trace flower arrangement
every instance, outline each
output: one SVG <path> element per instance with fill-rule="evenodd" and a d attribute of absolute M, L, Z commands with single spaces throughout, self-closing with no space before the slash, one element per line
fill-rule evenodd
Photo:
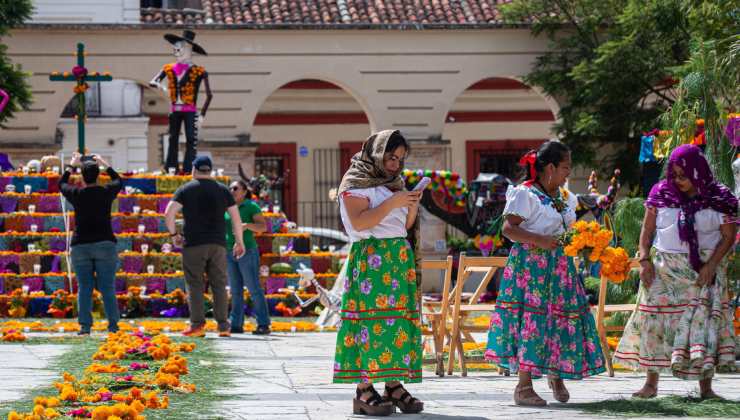
<path fill-rule="evenodd" d="M 178 353 L 193 350 L 195 345 L 189 342 L 170 347 L 172 352 L 169 357 L 157 363 L 157 376 L 146 374 L 134 376 L 127 371 L 146 371 L 151 367 L 146 363 L 133 362 L 127 366 L 119 361 L 130 358 L 124 349 L 143 347 L 152 348 L 167 344 L 170 340 L 164 336 L 149 336 L 139 333 L 126 333 L 121 331 L 110 335 L 100 346 L 96 355 L 105 354 L 105 358 L 94 358 L 94 360 L 112 360 L 112 363 L 93 362 L 85 370 L 81 379 L 66 372 L 62 373 L 62 380 L 53 384 L 59 395 L 54 396 L 39 396 L 34 399 L 32 412 L 28 413 L 9 412 L 8 420 L 46 419 L 61 417 L 102 419 L 112 420 L 117 419 L 144 420 L 144 410 L 168 408 L 172 393 L 166 395 L 160 394 L 161 390 L 175 391 L 182 393 L 196 392 L 196 385 L 182 382 L 181 377 L 188 374 L 187 359 Z"/>
<path fill-rule="evenodd" d="M 573 257 L 579 256 L 587 268 L 591 263 L 602 262 L 600 275 L 616 283 L 621 283 L 626 279 L 629 268 L 629 257 L 623 248 L 609 246 L 614 232 L 603 228 L 598 222 L 577 221 L 572 227 L 561 239 L 561 243 L 565 245 L 564 251 L 566 255 Z"/>
<path fill-rule="evenodd" d="M 25 341 L 27 337 L 18 329 L 7 328 L 2 330 L 2 336 L 0 339 L 5 342 L 20 342 Z"/>
<path fill-rule="evenodd" d="M 49 308 L 47 312 L 55 318 L 64 318 L 72 311 L 75 300 L 66 290 L 60 289 L 53 292 L 52 297 L 52 301 Z"/>
<path fill-rule="evenodd" d="M 18 288 L 13 291 L 10 296 L 10 308 L 8 311 L 9 316 L 13 318 L 21 318 L 25 316 L 26 312 L 26 303 L 29 297 L 24 293 L 22 289 Z"/>
<path fill-rule="evenodd" d="M 186 304 L 186 294 L 180 288 L 176 288 L 176 289 L 169 293 L 164 296 L 169 304 L 175 306 L 182 306 Z"/>

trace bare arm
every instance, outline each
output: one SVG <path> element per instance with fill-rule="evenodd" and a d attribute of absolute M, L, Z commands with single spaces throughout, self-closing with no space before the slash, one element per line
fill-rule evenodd
<path fill-rule="evenodd" d="M 228 207 L 227 211 L 231 218 L 232 226 L 232 232 L 234 236 L 235 243 L 241 245 L 242 249 L 244 245 L 243 240 L 243 233 L 241 217 L 239 213 L 238 207 L 235 205 L 231 205 L 233 206 Z"/>
<path fill-rule="evenodd" d="M 415 221 L 418 216 L 418 212 L 419 206 L 417 201 L 417 204 L 408 207 L 408 212 L 406 222 L 406 228 L 407 230 L 411 229 L 414 224 Z M 421 192 L 420 191 L 419 196 L 421 196 Z"/>
<path fill-rule="evenodd" d="M 721 239 L 708 261 L 704 265 L 699 273 L 698 285 L 702 286 L 706 284 L 711 284 L 716 274 L 716 270 L 722 260 L 730 250 L 733 247 L 737 231 L 737 226 L 733 223 L 727 223 L 720 226 Z"/>
<path fill-rule="evenodd" d="M 180 212 L 182 208 L 182 204 L 173 200 L 168 203 L 165 213 L 165 221 L 167 229 L 171 236 L 177 234 L 176 223 L 176 215 Z"/>
<path fill-rule="evenodd" d="M 267 231 L 266 220 L 261 213 L 253 216 L 253 223 L 243 223 L 242 226 L 243 230 L 249 230 L 258 233 Z"/>
<path fill-rule="evenodd" d="M 396 193 L 377 207 L 370 208 L 369 201 L 365 198 L 348 195 L 343 198 L 346 211 L 353 228 L 358 231 L 370 229 L 377 225 L 395 208 L 412 206 L 419 201 L 419 194 L 412 192 L 402 191 Z M 408 226 L 408 218 L 406 223 Z"/>
<path fill-rule="evenodd" d="M 657 211 L 654 207 L 647 207 L 646 209 L 639 241 L 640 271 L 640 280 L 649 288 L 655 276 L 655 269 L 651 259 L 650 254 L 656 229 Z"/>
<path fill-rule="evenodd" d="M 527 231 L 519 226 L 525 219 L 515 215 L 511 214 L 505 217 L 502 229 L 502 233 L 511 240 L 516 242 L 532 244 L 545 249 L 555 249 L 558 245 L 556 238 L 551 236 L 541 235 Z"/>

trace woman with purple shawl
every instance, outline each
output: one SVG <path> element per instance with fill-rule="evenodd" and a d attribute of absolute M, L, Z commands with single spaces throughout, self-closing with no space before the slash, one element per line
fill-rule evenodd
<path fill-rule="evenodd" d="M 641 284 L 637 299 L 638 304 L 627 325 L 614 356 L 615 362 L 637 369 L 647 370 L 647 378 L 643 388 L 632 396 L 650 398 L 657 396 L 659 373 L 670 373 L 679 378 L 699 381 L 701 398 L 719 398 L 710 385 L 716 369 L 735 370 L 735 342 L 729 305 L 726 255 L 731 248 L 735 238 L 738 201 L 728 188 L 715 180 L 708 163 L 699 146 L 683 145 L 672 151 L 667 166 L 667 178 L 653 187 L 646 202 L 646 211 L 640 238 L 640 274 Z"/>

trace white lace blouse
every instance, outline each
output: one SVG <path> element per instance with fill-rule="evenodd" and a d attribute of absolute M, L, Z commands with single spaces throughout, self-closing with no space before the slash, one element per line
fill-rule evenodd
<path fill-rule="evenodd" d="M 379 239 L 399 238 L 403 238 L 407 237 L 406 222 L 409 209 L 405 207 L 393 209 L 379 224 L 369 229 L 358 231 L 353 228 L 345 207 L 344 200 L 345 197 L 359 197 L 368 200 L 369 204 L 369 208 L 376 208 L 393 195 L 392 191 L 385 187 L 374 187 L 376 188 L 357 189 L 344 192 L 340 197 L 340 213 L 343 224 L 351 242 L 354 242 L 372 237 Z"/>
<path fill-rule="evenodd" d="M 689 253 L 689 244 L 681 241 L 679 237 L 678 224 L 680 209 L 663 207 L 656 209 L 649 206 L 648 211 L 657 211 L 656 226 L 656 233 L 654 241 L 654 246 L 657 250 L 668 253 Z M 695 213 L 695 219 L 694 226 L 697 234 L 700 251 L 707 250 L 714 250 L 721 240 L 720 225 L 732 222 L 729 217 L 712 209 L 704 209 Z"/>
<path fill-rule="evenodd" d="M 512 215 L 518 216 L 525 220 L 518 226 L 527 231 L 542 235 L 557 235 L 563 233 L 576 219 L 577 197 L 569 191 L 564 190 L 564 200 L 567 207 L 559 213 L 551 203 L 551 199 L 542 192 L 533 187 L 522 185 L 508 187 L 506 194 L 506 204 L 503 212 L 503 216 Z"/>

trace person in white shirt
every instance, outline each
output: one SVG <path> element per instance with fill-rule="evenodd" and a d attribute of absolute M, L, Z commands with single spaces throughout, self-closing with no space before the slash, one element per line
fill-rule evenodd
<path fill-rule="evenodd" d="M 550 141 L 523 157 L 520 162 L 528 171 L 527 180 L 518 186 L 509 187 L 506 194 L 507 201 L 504 210 L 503 234 L 514 242 L 503 273 L 495 310 L 492 315 L 485 358 L 518 374 L 519 382 L 514 393 L 515 404 L 525 406 L 544 406 L 548 403 L 533 390 L 532 379 L 548 375 L 548 384 L 557 400 L 563 403 L 569 401 L 569 393 L 564 384 L 563 379 L 580 379 L 604 372 L 605 361 L 582 281 L 578 275 L 572 257 L 566 256 L 557 236 L 563 233 L 576 221 L 577 197 L 563 188 L 571 169 L 570 148 L 557 141 Z"/>
<path fill-rule="evenodd" d="M 712 378 L 717 368 L 735 370 L 735 340 L 728 300 L 727 255 L 735 240 L 738 200 L 727 187 L 715 181 L 709 165 L 700 148 L 693 145 L 683 145 L 673 150 L 668 161 L 666 179 L 653 186 L 646 202 L 646 210 L 640 240 L 641 285 L 638 293 L 637 306 L 629 320 L 614 356 L 614 360 L 622 365 L 647 371 L 646 383 L 633 397 L 650 398 L 657 396 L 659 373 L 670 373 L 682 379 L 699 380 L 701 398 L 718 398 L 712 389 Z"/>
<path fill-rule="evenodd" d="M 423 403 L 409 394 L 399 382 L 418 383 L 422 378 L 422 348 L 414 253 L 406 237 L 416 218 L 421 192 L 408 192 L 400 175 L 410 146 L 397 130 L 385 130 L 370 136 L 359 153 L 353 157 L 351 166 L 343 178 L 338 191 L 342 221 L 352 243 L 348 263 L 341 313 L 341 325 L 338 332 L 334 368 L 334 383 L 357 383 L 356 397 L 353 401 L 353 414 L 388 416 L 394 411 L 394 404 L 405 413 L 417 413 L 423 411 Z M 385 382 L 385 395 L 381 397 L 373 386 L 373 382 Z"/>

